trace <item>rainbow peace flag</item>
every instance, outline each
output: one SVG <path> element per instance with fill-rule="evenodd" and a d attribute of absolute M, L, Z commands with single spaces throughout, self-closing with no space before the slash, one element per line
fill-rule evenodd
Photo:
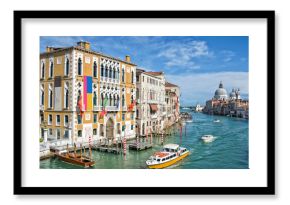
<path fill-rule="evenodd" d="M 83 96 L 84 100 L 83 98 L 84 106 L 83 104 L 84 110 L 85 111 L 91 111 L 93 110 L 92 93 L 92 77 L 90 76 L 84 76 L 84 82 L 83 91 L 84 95 Z"/>

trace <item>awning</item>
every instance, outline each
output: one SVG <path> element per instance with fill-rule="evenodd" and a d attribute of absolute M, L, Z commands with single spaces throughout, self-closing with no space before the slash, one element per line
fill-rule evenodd
<path fill-rule="evenodd" d="M 149 104 L 150 106 L 150 108 L 152 112 L 156 112 L 158 109 L 157 104 Z"/>

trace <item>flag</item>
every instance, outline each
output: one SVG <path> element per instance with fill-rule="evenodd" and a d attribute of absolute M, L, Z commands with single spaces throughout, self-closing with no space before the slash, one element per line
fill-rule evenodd
<path fill-rule="evenodd" d="M 84 100 L 84 110 L 87 111 L 92 111 L 93 106 L 92 103 L 92 77 L 90 76 L 84 76 L 84 82 L 83 89 L 84 97 L 83 102 Z"/>
<path fill-rule="evenodd" d="M 107 112 L 105 108 L 107 104 L 108 99 L 107 96 L 104 100 L 101 114 L 100 116 L 103 117 L 107 114 Z"/>
<path fill-rule="evenodd" d="M 131 111 L 132 111 L 136 103 L 136 100 L 132 100 L 134 101 L 128 106 L 128 110 Z"/>
<path fill-rule="evenodd" d="M 83 113 L 83 108 L 82 99 L 82 95 L 80 95 L 77 103 L 78 111 L 82 116 Z"/>

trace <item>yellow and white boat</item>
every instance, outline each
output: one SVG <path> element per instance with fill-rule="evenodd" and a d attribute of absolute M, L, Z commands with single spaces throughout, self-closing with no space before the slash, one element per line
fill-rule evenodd
<path fill-rule="evenodd" d="M 168 144 L 164 146 L 162 151 L 154 153 L 154 155 L 149 158 L 146 162 L 147 166 L 152 169 L 164 168 L 172 165 L 186 157 L 191 153 L 187 150 L 187 149 L 176 144 Z"/>

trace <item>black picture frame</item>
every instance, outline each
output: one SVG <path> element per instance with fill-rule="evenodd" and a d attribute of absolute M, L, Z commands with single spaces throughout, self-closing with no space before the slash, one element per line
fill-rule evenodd
<path fill-rule="evenodd" d="M 275 11 L 14 11 L 14 194 L 19 195 L 91 195 L 99 194 L 102 195 L 116 195 L 120 194 L 133 195 L 215 195 L 221 194 L 232 195 L 271 195 L 275 194 L 275 98 L 272 96 L 275 96 Z M 23 96 L 20 89 L 15 89 L 21 87 L 23 70 L 21 66 L 22 58 L 21 50 L 22 48 L 22 19 L 47 19 L 49 18 L 53 19 L 60 18 L 133 18 L 139 19 L 154 18 L 182 18 L 229 19 L 265 19 L 267 22 L 267 80 L 268 84 L 267 89 L 267 187 L 26 187 L 22 186 L 22 152 L 21 145 L 22 141 L 21 124 L 21 103 Z"/>

